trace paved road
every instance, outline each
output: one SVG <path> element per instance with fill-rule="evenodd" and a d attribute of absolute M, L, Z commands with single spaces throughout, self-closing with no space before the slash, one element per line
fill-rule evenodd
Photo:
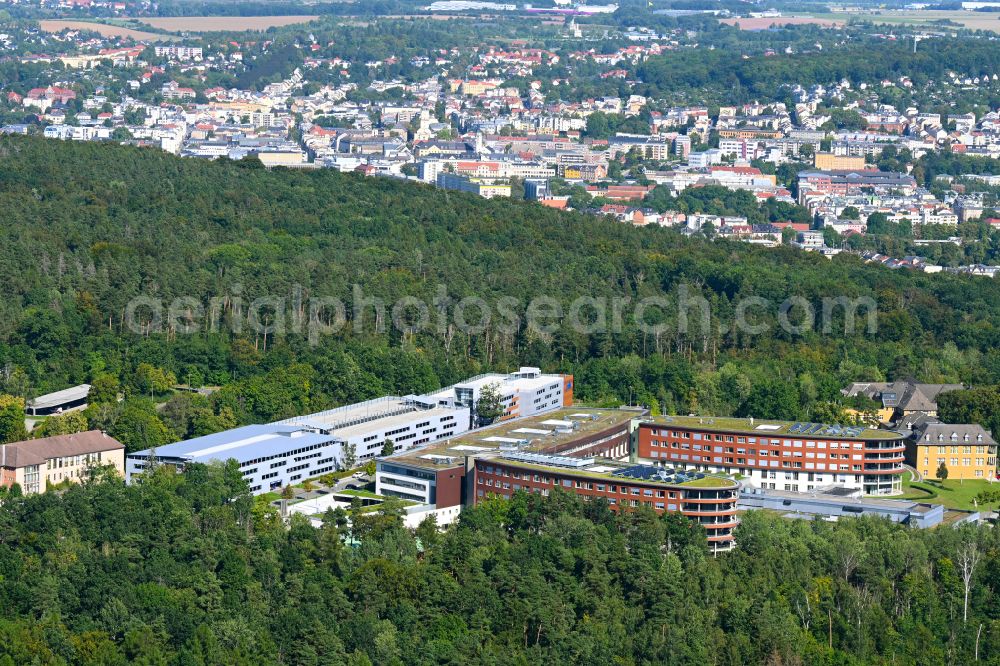
<path fill-rule="evenodd" d="M 922 475 L 914 468 L 908 465 L 904 464 L 903 467 L 911 472 L 911 482 L 921 482 L 924 480 Z"/>

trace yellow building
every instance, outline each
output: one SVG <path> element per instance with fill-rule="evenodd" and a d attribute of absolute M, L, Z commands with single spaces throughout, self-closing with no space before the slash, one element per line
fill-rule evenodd
<path fill-rule="evenodd" d="M 512 192 L 510 184 L 490 183 L 479 183 L 478 194 L 485 198 L 491 198 L 500 196 L 505 197 L 510 197 Z"/>
<path fill-rule="evenodd" d="M 305 153 L 301 151 L 285 150 L 275 150 L 271 151 L 265 150 L 256 154 L 265 167 L 284 166 L 297 166 L 301 165 L 307 161 Z"/>
<path fill-rule="evenodd" d="M 496 89 L 499 85 L 499 81 L 491 80 L 467 80 L 462 82 L 461 87 L 461 94 L 469 96 L 477 96 L 489 91 Z"/>
<path fill-rule="evenodd" d="M 865 168 L 865 158 L 861 156 L 836 155 L 832 153 L 816 152 L 814 158 L 814 164 L 817 169 L 824 170 L 856 170 Z"/>
<path fill-rule="evenodd" d="M 112 466 L 118 474 L 124 475 L 124 445 L 99 430 L 83 432 L 0 445 L 0 486 L 9 487 L 17 483 L 25 494 L 45 492 L 48 487 L 65 481 L 78 482 L 86 478 L 89 469 L 98 466 Z"/>
<path fill-rule="evenodd" d="M 907 442 L 906 461 L 927 479 L 938 479 L 938 469 L 943 463 L 948 471 L 948 479 L 987 479 L 995 476 L 997 465 L 997 444 L 988 431 L 976 424 L 958 424 L 926 423 L 917 427 Z"/>
<path fill-rule="evenodd" d="M 856 420 L 863 420 L 869 426 L 875 428 L 891 423 L 894 412 L 893 408 L 889 407 L 887 408 L 875 409 L 868 411 L 862 411 L 849 408 L 843 410 L 846 415 Z"/>

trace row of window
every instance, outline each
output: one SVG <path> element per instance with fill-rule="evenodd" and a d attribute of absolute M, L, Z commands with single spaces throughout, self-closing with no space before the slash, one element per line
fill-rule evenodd
<path fill-rule="evenodd" d="M 669 511 L 674 512 L 679 510 L 678 505 L 673 503 L 648 500 L 630 499 L 619 499 L 615 497 L 607 497 L 607 502 L 613 507 L 619 506 L 623 507 L 636 508 L 643 506 L 649 507 L 659 511 Z M 511 493 L 521 490 L 545 496 L 549 496 L 549 490 L 529 487 L 522 488 L 516 484 L 504 483 L 502 487 L 498 484 L 494 491 L 477 489 L 477 497 L 482 498 L 489 496 L 500 496 L 509 500 Z M 710 532 L 709 536 L 722 536 L 731 534 L 732 528 L 730 524 L 725 527 L 711 527 L 712 523 L 704 523 Z M 582 495 L 581 499 L 586 502 L 591 501 L 591 496 Z M 717 523 L 723 521 L 713 520 Z"/>
<path fill-rule="evenodd" d="M 536 473 L 521 472 L 500 466 L 484 466 L 484 475 L 492 475 L 498 477 L 495 481 L 488 476 L 477 475 L 477 485 L 494 486 L 500 488 L 510 487 L 510 482 L 500 480 L 510 478 L 516 481 L 528 481 L 545 485 L 561 485 L 566 488 L 595 491 L 612 495 L 617 494 L 629 496 L 639 496 L 672 499 L 683 499 L 683 492 L 623 485 L 609 484 L 588 480 L 551 477 Z M 725 502 L 726 508 L 735 508 L 735 504 Z M 728 496 L 718 498 L 722 500 L 732 499 Z M 514 484 L 515 489 L 521 488 L 519 484 Z"/>
<path fill-rule="evenodd" d="M 865 442 L 836 442 L 803 440 L 771 439 L 764 437 L 754 437 L 714 434 L 705 434 L 697 432 L 660 430 L 655 430 L 652 435 L 660 437 L 669 437 L 678 440 L 710 441 L 731 443 L 754 444 L 799 448 L 833 449 L 842 448 L 864 449 Z"/>
<path fill-rule="evenodd" d="M 50 470 L 66 467 L 78 466 L 82 464 L 89 465 L 93 463 L 98 463 L 102 460 L 101 451 L 96 453 L 84 454 L 73 456 L 69 456 L 53 458 L 47 460 L 47 469 Z"/>
<path fill-rule="evenodd" d="M 732 447 L 714 447 L 707 445 L 690 444 L 686 442 L 675 444 L 653 440 L 650 443 L 651 450 L 660 447 L 668 449 L 700 451 L 711 453 L 720 453 L 755 456 L 760 457 L 773 457 L 789 456 L 796 458 L 819 459 L 849 459 L 862 460 L 864 454 L 856 453 L 821 453 L 795 450 L 791 451 L 781 450 L 736 448 Z M 900 453 L 897 457 L 902 460 L 904 454 Z"/>
<path fill-rule="evenodd" d="M 859 464 L 848 465 L 850 464 L 820 461 L 816 462 L 807 462 L 785 459 L 766 460 L 726 457 L 720 456 L 705 456 L 663 452 L 651 451 L 649 457 L 655 460 L 670 460 L 682 463 L 701 463 L 721 465 L 734 465 L 741 468 L 768 468 L 766 467 L 819 470 L 847 470 L 851 469 L 860 471 L 864 468 Z M 891 465 L 896 462 L 902 463 L 902 457 L 896 461 L 890 459 L 881 462 Z M 874 463 L 881 461 L 868 461 Z"/>
<path fill-rule="evenodd" d="M 936 446 L 937 450 L 936 453 L 942 455 L 947 453 L 954 454 L 960 453 L 958 446 Z M 995 452 L 993 446 L 976 446 L 975 454 L 988 454 L 993 455 Z M 969 454 L 973 453 L 972 446 L 962 446 L 961 454 Z M 932 447 L 926 447 L 929 451 Z"/>
<path fill-rule="evenodd" d="M 996 467 L 996 458 L 983 458 L 975 458 L 975 465 L 980 467 L 987 465 L 991 468 Z M 959 458 L 953 457 L 949 459 L 940 457 L 935 460 L 938 465 L 943 464 L 949 465 L 955 467 L 959 465 Z M 961 465 L 967 467 L 971 465 L 973 459 L 969 458 L 961 458 Z M 927 466 L 929 459 L 925 457 L 923 460 L 925 466 Z"/>
<path fill-rule="evenodd" d="M 567 488 L 574 488 L 584 490 L 594 490 L 611 494 L 615 494 L 652 497 L 673 499 L 678 497 L 678 493 L 646 488 L 642 489 L 635 487 L 621 486 L 577 480 L 563 479 L 561 484 Z M 523 474 L 523 480 L 544 484 L 559 485 L 558 479 L 536 475 Z M 494 486 L 494 479 L 487 477 L 477 476 L 477 485 Z M 515 479 L 522 479 L 522 475 L 515 472 L 508 474 L 505 469 L 503 473 L 498 471 L 497 475 L 503 477 L 511 477 Z M 495 483 L 496 487 L 510 488 L 512 483 L 497 479 Z M 520 489 L 520 484 L 514 484 L 514 490 Z"/>
<path fill-rule="evenodd" d="M 787 448 L 798 449 L 802 448 L 824 450 L 828 448 L 832 450 L 844 449 L 865 450 L 864 443 L 843 443 L 833 442 L 829 443 L 821 442 L 817 443 L 811 442 L 806 442 L 804 448 L 802 442 L 796 442 L 790 443 L 777 440 L 762 440 L 758 442 L 748 442 L 760 446 L 769 446 L 773 449 L 760 449 L 762 455 L 768 455 L 764 451 L 773 450 L 775 454 Z M 753 454 L 756 449 L 749 449 L 741 447 L 732 447 L 714 446 L 710 444 L 698 445 L 682 440 L 678 442 L 671 442 L 667 440 L 650 439 L 650 447 L 674 448 L 733 453 L 738 452 Z M 701 438 L 696 434 L 693 441 L 697 441 Z M 706 441 L 710 441 L 706 436 Z"/>
<path fill-rule="evenodd" d="M 762 479 L 775 479 L 782 478 L 786 480 L 800 480 L 803 474 L 808 482 L 826 483 L 828 475 L 817 472 L 808 472 L 786 471 L 780 472 L 781 476 L 778 476 L 779 472 L 775 470 L 748 470 L 751 476 L 758 472 Z M 829 477 L 830 482 L 844 484 L 849 483 L 852 477 L 855 484 L 861 484 L 863 479 L 869 481 L 874 479 L 883 480 L 888 484 L 898 485 L 901 477 L 897 474 L 889 475 L 867 474 L 847 474 L 839 473 L 835 470 L 830 470 Z M 726 474 L 749 473 L 743 468 L 700 464 L 691 466 L 689 468 L 697 471 L 718 472 Z M 761 484 L 761 487 L 776 489 L 775 485 Z"/>
<path fill-rule="evenodd" d="M 316 444 L 286 452 L 282 452 L 277 454 L 241 462 L 240 466 L 245 467 L 259 463 L 265 462 L 279 458 L 286 458 L 311 451 L 328 446 L 335 442 L 330 441 L 319 444 Z"/>

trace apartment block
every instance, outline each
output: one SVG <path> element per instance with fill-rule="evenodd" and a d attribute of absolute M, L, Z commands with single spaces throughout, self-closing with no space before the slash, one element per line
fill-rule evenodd
<path fill-rule="evenodd" d="M 814 158 L 814 165 L 817 169 L 826 170 L 864 170 L 866 163 L 865 156 L 838 155 L 834 153 L 816 152 Z"/>

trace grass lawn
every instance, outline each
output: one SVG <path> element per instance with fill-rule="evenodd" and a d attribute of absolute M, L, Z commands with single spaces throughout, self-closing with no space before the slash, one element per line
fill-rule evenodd
<path fill-rule="evenodd" d="M 904 492 L 903 499 L 926 501 L 943 504 L 947 508 L 965 510 L 977 510 L 973 503 L 974 496 L 983 490 L 994 487 L 988 480 L 948 480 L 941 483 L 925 481 L 914 486 L 908 479 L 904 479 Z M 936 497 L 930 496 L 923 488 L 929 488 L 936 493 Z M 983 509 L 988 507 L 977 507 Z"/>
<path fill-rule="evenodd" d="M 380 499 L 384 499 L 384 497 L 376 494 L 376 493 L 365 490 L 346 489 L 336 493 L 341 495 L 356 496 L 364 498 Z"/>

